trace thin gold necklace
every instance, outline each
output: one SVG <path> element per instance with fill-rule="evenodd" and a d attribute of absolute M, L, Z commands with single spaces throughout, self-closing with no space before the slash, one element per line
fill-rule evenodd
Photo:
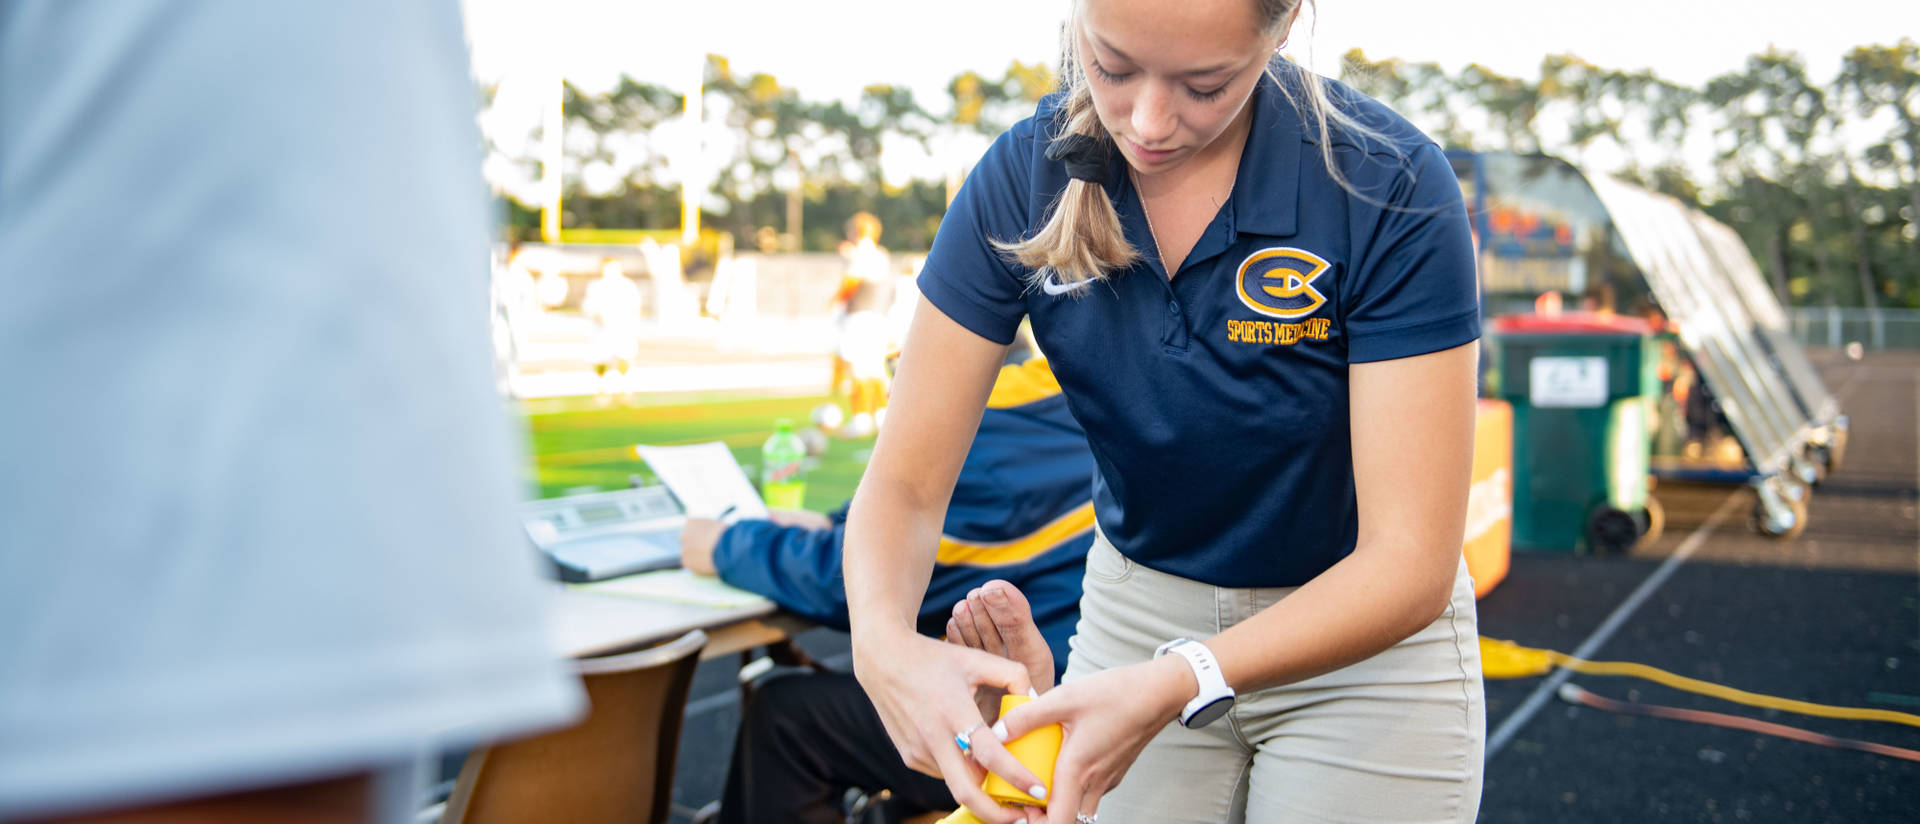
<path fill-rule="evenodd" d="M 1164 254 L 1163 247 L 1158 238 L 1158 234 L 1151 217 L 1151 213 L 1147 203 L 1147 197 L 1141 185 L 1136 171 L 1129 167 L 1128 174 L 1131 182 L 1140 200 L 1143 216 L 1149 228 L 1150 235 L 1156 254 L 1160 259 L 1167 277 L 1170 281 L 1176 272 L 1168 263 Z M 1237 178 L 1231 182 L 1225 197 L 1219 202 L 1223 204 L 1229 199 L 1237 182 Z M 1215 204 L 1216 214 L 1221 205 Z"/>

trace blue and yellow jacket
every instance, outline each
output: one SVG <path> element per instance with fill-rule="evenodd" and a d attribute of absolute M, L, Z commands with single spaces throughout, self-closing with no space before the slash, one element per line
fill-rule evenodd
<path fill-rule="evenodd" d="M 919 630 L 928 635 L 941 636 L 953 605 L 975 587 L 996 578 L 1014 583 L 1031 602 L 1036 622 L 1052 649 L 1057 670 L 1065 667 L 1068 640 L 1077 620 L 1085 556 L 1092 542 L 1094 521 L 1091 487 L 1095 464 L 1083 434 L 1044 359 L 1001 369 L 979 428 L 963 464 L 945 520 L 936 565 L 920 611 Z M 721 578 L 729 584 L 765 595 L 790 612 L 823 625 L 846 629 L 849 620 L 842 566 L 845 505 L 830 515 L 836 525 L 827 531 L 781 526 L 763 520 L 741 521 L 723 532 L 712 558 Z"/>

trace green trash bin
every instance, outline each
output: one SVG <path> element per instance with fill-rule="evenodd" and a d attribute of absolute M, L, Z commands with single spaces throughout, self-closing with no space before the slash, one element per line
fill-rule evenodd
<path fill-rule="evenodd" d="M 1487 393 L 1510 402 L 1513 409 L 1513 493 L 1512 544 L 1516 550 L 1619 553 L 1660 529 L 1662 516 L 1648 489 L 1651 411 L 1658 394 L 1657 353 L 1647 325 L 1637 320 L 1587 313 L 1554 316 L 1524 315 L 1496 318 L 1492 324 L 1493 367 Z"/>

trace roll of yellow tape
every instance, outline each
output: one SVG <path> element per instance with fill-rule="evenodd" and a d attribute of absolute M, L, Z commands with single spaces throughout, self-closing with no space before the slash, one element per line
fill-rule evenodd
<path fill-rule="evenodd" d="M 1054 768 L 1063 740 L 1063 731 L 1061 725 L 1053 724 L 1030 732 L 1005 744 L 1008 751 L 1037 777 L 1042 785 L 1051 791 Z M 989 773 L 983 784 L 983 790 L 997 802 L 1008 805 L 1041 806 L 1043 802 L 1028 794 L 1025 789 L 1016 787 L 998 775 Z M 1010 694 L 1002 697 L 1001 712 L 1002 719 L 1012 709 L 1033 699 L 1027 696 Z"/>

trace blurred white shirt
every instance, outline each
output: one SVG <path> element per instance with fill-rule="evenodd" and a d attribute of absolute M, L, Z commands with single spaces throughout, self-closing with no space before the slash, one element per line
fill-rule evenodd
<path fill-rule="evenodd" d="M 608 362 L 633 360 L 639 351 L 642 331 L 642 296 L 634 282 L 616 269 L 590 282 L 583 296 L 581 311 L 596 321 L 596 345 L 600 350 L 600 356 Z"/>
<path fill-rule="evenodd" d="M 13 0 L 0 5 L 0 539 L 0 818 L 266 786 L 407 761 L 428 747 L 507 735 L 564 721 L 580 707 L 579 691 L 549 646 L 535 559 L 514 521 L 520 443 L 491 382 L 487 324 L 488 224 L 473 87 L 455 1 L 306 3 Z"/>

